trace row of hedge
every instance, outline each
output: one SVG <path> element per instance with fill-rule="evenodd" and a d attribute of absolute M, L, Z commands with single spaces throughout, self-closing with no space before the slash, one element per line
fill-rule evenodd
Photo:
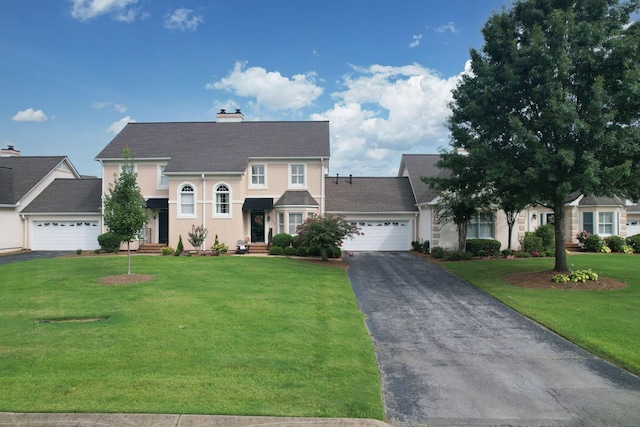
<path fill-rule="evenodd" d="M 626 239 L 619 236 L 614 235 L 603 238 L 596 234 L 587 237 L 584 241 L 584 250 L 591 252 L 601 252 L 636 253 L 640 253 L 640 234 L 627 237 Z"/>
<path fill-rule="evenodd" d="M 321 252 L 320 248 L 314 247 L 310 248 L 304 247 L 300 247 L 296 248 L 292 246 L 288 246 L 283 248 L 274 244 L 269 249 L 269 255 L 280 255 L 295 256 L 304 257 L 308 256 L 319 257 L 321 256 Z M 339 258 L 343 255 L 341 249 L 337 247 L 333 247 L 331 251 L 327 254 L 328 258 Z"/>

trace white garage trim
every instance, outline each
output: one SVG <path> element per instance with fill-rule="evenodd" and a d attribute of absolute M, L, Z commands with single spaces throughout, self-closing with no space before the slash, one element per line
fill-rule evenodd
<path fill-rule="evenodd" d="M 342 249 L 349 251 L 406 251 L 411 249 L 411 242 L 412 228 L 409 220 L 399 220 L 389 219 L 387 220 L 349 220 L 349 222 L 354 223 L 358 226 L 362 235 L 355 236 L 352 240 L 348 238 L 343 241 Z"/>
<path fill-rule="evenodd" d="M 32 221 L 32 250 L 74 250 L 78 249 L 87 250 L 99 249 L 99 245 L 97 239 L 100 233 L 99 221 L 95 220 L 66 220 L 64 221 L 56 220 Z"/>

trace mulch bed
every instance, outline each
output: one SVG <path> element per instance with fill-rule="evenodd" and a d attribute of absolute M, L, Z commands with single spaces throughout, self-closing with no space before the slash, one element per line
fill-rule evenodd
<path fill-rule="evenodd" d="M 557 283 L 553 282 L 553 276 L 558 273 L 551 271 L 544 271 L 530 272 L 529 271 L 516 273 L 501 277 L 505 281 L 513 285 L 528 288 L 567 290 L 614 290 L 626 288 L 627 284 L 614 279 L 600 276 L 598 281 L 587 281 L 584 283 L 579 282 Z M 437 264 L 443 262 L 441 259 L 436 259 L 428 255 L 411 251 L 411 253 L 430 262 Z M 491 262 L 490 259 L 485 262 Z"/>

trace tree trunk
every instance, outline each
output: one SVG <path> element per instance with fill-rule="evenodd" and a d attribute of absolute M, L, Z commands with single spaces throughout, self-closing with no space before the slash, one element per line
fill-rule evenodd
<path fill-rule="evenodd" d="M 130 275 L 131 273 L 131 264 L 130 247 L 130 243 L 131 242 L 127 241 L 127 245 L 128 259 L 128 273 L 126 274 Z"/>
<path fill-rule="evenodd" d="M 562 197 L 561 199 L 555 201 L 555 204 L 553 208 L 554 212 L 555 244 L 555 262 L 554 271 L 561 273 L 565 273 L 569 272 L 566 256 L 564 240 L 564 205 Z"/>
<path fill-rule="evenodd" d="M 508 247 L 507 247 L 510 251 L 512 248 L 512 238 L 513 228 L 517 219 L 517 216 L 519 212 L 517 213 L 509 212 L 505 212 L 506 216 L 506 220 L 508 225 Z"/>
<path fill-rule="evenodd" d="M 467 235 L 468 223 L 466 220 L 465 222 L 458 224 L 457 223 L 458 233 L 458 238 L 459 252 L 462 253 L 466 252 L 466 245 Z"/>

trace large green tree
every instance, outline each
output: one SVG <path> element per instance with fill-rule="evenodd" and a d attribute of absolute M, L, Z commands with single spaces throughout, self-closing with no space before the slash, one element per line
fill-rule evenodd
<path fill-rule="evenodd" d="M 118 235 L 123 242 L 127 242 L 128 260 L 128 274 L 131 274 L 130 242 L 136 239 L 149 221 L 149 212 L 137 181 L 137 174 L 135 170 L 132 154 L 127 146 L 123 152 L 124 163 L 118 176 L 114 174 L 114 183 L 109 184 L 109 193 L 104 195 L 102 214 L 104 223 L 110 231 Z"/>
<path fill-rule="evenodd" d="M 461 163 L 462 167 L 481 167 L 485 188 L 499 195 L 509 190 L 507 183 L 517 189 L 525 189 L 528 202 L 548 207 L 554 211 L 556 242 L 556 271 L 568 271 L 564 245 L 564 207 L 569 195 L 577 191 L 599 195 L 617 195 L 637 200 L 640 195 L 640 76 L 639 23 L 630 23 L 630 15 L 639 9 L 640 0 L 619 1 L 609 0 L 522 0 L 491 16 L 483 29 L 484 45 L 481 51 L 471 50 L 471 72 L 463 77 L 453 92 L 452 113 L 448 124 L 452 134 L 452 156 L 455 149 L 464 148 L 469 154 L 468 158 L 483 160 Z"/>

